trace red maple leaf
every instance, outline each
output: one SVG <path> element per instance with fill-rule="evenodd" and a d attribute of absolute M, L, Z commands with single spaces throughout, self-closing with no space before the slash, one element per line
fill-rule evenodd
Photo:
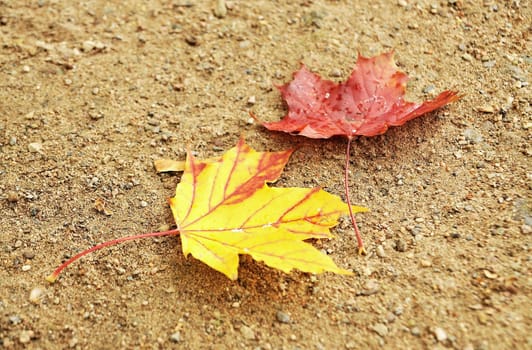
<path fill-rule="evenodd" d="M 269 130 L 289 132 L 312 138 L 329 138 L 336 135 L 342 135 L 348 138 L 345 175 L 346 202 L 350 205 L 348 186 L 348 167 L 351 141 L 355 135 L 372 136 L 384 133 L 391 126 L 399 126 L 410 120 L 432 111 L 458 99 L 458 92 L 446 90 L 433 99 L 422 103 L 415 103 L 404 100 L 404 96 L 408 77 L 405 73 L 398 71 L 393 58 L 395 52 L 391 51 L 375 57 L 367 58 L 359 55 L 355 68 L 346 82 L 338 83 L 323 79 L 318 75 L 309 71 L 304 65 L 295 73 L 292 81 L 279 87 L 283 98 L 288 106 L 288 114 L 279 122 L 260 122 Z M 359 252 L 364 252 L 363 244 L 353 215 L 351 215 L 358 242 Z"/>
<path fill-rule="evenodd" d="M 457 93 L 449 90 L 443 92 L 434 99 L 421 103 L 405 101 L 404 96 L 408 77 L 405 73 L 398 71 L 393 58 L 393 51 L 371 58 L 359 57 L 356 65 L 349 79 L 341 84 L 323 79 L 318 75 L 309 71 L 304 65 L 295 73 L 293 81 L 278 87 L 289 108 L 288 114 L 281 121 L 262 124 L 270 130 L 289 132 L 312 138 L 328 138 L 335 135 L 343 135 L 349 137 L 357 135 L 372 136 L 384 133 L 391 126 L 397 126 L 458 99 Z"/>

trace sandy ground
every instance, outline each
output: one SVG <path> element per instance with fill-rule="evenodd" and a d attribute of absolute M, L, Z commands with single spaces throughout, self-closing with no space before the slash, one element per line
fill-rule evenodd
<path fill-rule="evenodd" d="M 232 1 L 224 18 L 214 16 L 215 1 L 129 1 L 0 0 L 0 349 L 366 349 L 531 349 L 531 171 L 531 7 L 528 1 L 413 0 L 385 1 Z M 244 257 L 235 283 L 198 261 L 183 257 L 178 237 L 141 240 L 99 251 L 70 267 L 54 286 L 43 280 L 64 259 L 99 242 L 118 237 L 164 229 L 175 225 L 165 198 L 173 196 L 179 174 L 157 175 L 152 161 L 159 158 L 184 159 L 187 145 L 201 157 L 219 156 L 243 135 L 251 146 L 262 151 L 297 148 L 277 186 L 321 187 L 344 198 L 342 181 L 345 139 L 315 140 L 269 132 L 249 119 L 249 110 L 265 120 L 279 120 L 287 110 L 274 84 L 287 83 L 301 62 L 327 78 L 340 81 L 348 76 L 359 52 L 369 57 L 394 49 L 399 67 L 410 75 L 408 98 L 419 102 L 449 88 L 464 94 L 458 102 L 377 137 L 357 139 L 353 144 L 350 180 L 353 201 L 372 210 L 357 217 L 370 254 L 358 257 L 353 231 L 347 218 L 335 229 L 338 239 L 312 243 L 324 250 L 343 268 L 353 269 L 355 276 L 284 274 Z M 95 210 L 95 201 L 103 200 L 111 216 Z"/>

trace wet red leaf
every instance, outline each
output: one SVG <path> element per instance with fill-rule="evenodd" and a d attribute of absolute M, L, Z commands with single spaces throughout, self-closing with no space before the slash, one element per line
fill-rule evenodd
<path fill-rule="evenodd" d="M 371 58 L 359 57 L 353 72 L 347 81 L 338 83 L 323 79 L 318 75 L 309 71 L 304 65 L 294 75 L 294 79 L 279 88 L 289 108 L 288 114 L 280 121 L 262 124 L 270 130 L 289 132 L 312 138 L 328 138 L 338 134 L 351 138 L 356 135 L 372 136 L 384 133 L 391 126 L 397 126 L 456 100 L 459 98 L 456 92 L 447 90 L 438 95 L 435 99 L 421 103 L 408 102 L 404 98 L 408 77 L 405 73 L 398 71 L 393 58 L 393 51 Z"/>

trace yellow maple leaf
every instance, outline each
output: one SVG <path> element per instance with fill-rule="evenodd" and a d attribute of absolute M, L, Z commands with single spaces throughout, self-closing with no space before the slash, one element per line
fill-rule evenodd
<path fill-rule="evenodd" d="M 184 174 L 176 189 L 176 195 L 169 202 L 180 233 L 184 256 L 191 255 L 235 281 L 238 275 L 239 254 L 247 254 L 271 267 L 287 272 L 293 269 L 314 273 L 329 271 L 340 274 L 348 274 L 352 272 L 340 268 L 327 256 L 303 240 L 311 238 L 332 238 L 329 228 L 336 225 L 339 216 L 348 213 L 348 207 L 341 199 L 318 188 L 271 188 L 265 183 L 276 181 L 293 151 L 275 152 L 256 152 L 241 139 L 237 145 L 225 153 L 221 158 L 199 161 L 189 154 L 185 164 Z M 362 212 L 368 209 L 354 206 L 354 212 Z"/>

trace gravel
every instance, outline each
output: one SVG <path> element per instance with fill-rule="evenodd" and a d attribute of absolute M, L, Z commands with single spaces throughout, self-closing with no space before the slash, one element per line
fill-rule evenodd
<path fill-rule="evenodd" d="M 384 337 L 388 335 L 388 330 L 387 326 L 381 323 L 375 323 L 371 328 L 374 332 L 378 334 L 379 336 Z"/>
<path fill-rule="evenodd" d="M 291 322 L 291 320 L 290 315 L 282 311 L 277 311 L 276 316 L 276 318 L 278 322 L 287 324 Z"/>

